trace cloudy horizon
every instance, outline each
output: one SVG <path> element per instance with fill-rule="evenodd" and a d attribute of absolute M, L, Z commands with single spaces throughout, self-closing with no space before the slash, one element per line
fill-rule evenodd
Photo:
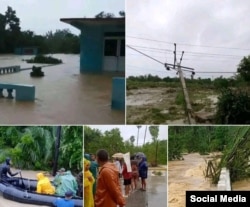
<path fill-rule="evenodd" d="M 119 129 L 124 140 L 129 140 L 130 137 L 133 136 L 135 137 L 135 145 L 136 143 L 138 130 L 137 125 L 89 125 L 87 126 L 93 129 L 99 129 L 103 134 L 105 131 L 109 131 L 115 128 L 119 128 Z M 145 142 L 152 142 L 152 138 L 151 136 L 148 127 L 151 125 L 142 125 L 139 131 L 139 139 L 138 143 L 140 147 L 143 143 L 146 129 L 146 126 L 147 126 L 147 130 L 146 135 Z M 166 125 L 159 125 L 159 133 L 158 140 L 164 140 L 168 139 L 168 126 Z"/>
<path fill-rule="evenodd" d="M 20 20 L 20 24 L 22 31 L 29 30 L 33 31 L 38 35 L 45 35 L 48 31 L 52 30 L 54 32 L 58 29 L 69 29 L 73 34 L 79 35 L 81 31 L 70 25 L 60 21 L 60 18 L 82 18 L 86 17 L 90 18 L 94 16 L 102 11 L 112 13 L 116 16 L 119 16 L 119 11 L 125 10 L 125 5 L 124 0 L 102 0 L 101 2 L 97 0 L 74 0 L 73 2 L 69 0 L 52 0 L 54 1 L 46 0 L 41 1 L 27 0 L 20 1 L 12 0 L 1 0 L 0 14 L 5 14 L 9 5 L 12 9 L 16 11 L 16 15 Z"/>
<path fill-rule="evenodd" d="M 156 3 L 149 0 L 145 1 L 141 0 L 135 1 L 128 0 L 126 6 L 126 44 L 131 46 L 164 63 L 174 63 L 174 57 L 173 53 L 174 47 L 174 43 L 177 43 L 177 61 L 179 61 L 181 56 L 181 52 L 185 51 L 181 65 L 194 68 L 196 72 L 195 78 L 201 77 L 208 78 L 212 78 L 220 76 L 229 77 L 235 74 L 227 72 L 236 72 L 237 66 L 242 58 L 250 54 L 250 28 L 247 27 L 250 16 L 248 9 L 250 6 L 250 1 L 244 0 L 235 1 L 231 0 L 218 1 L 216 0 L 205 0 L 201 1 L 193 0 L 182 1 L 160 0 Z M 132 75 L 144 75 L 149 73 L 163 77 L 169 76 L 173 78 L 177 76 L 175 71 L 166 71 L 163 65 L 126 47 L 126 68 L 127 76 Z M 185 73 L 188 78 L 192 73 Z"/>

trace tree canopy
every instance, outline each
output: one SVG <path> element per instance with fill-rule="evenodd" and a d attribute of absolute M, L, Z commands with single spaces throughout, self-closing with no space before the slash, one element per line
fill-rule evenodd
<path fill-rule="evenodd" d="M 155 164 L 153 163 L 163 164 L 167 164 L 167 140 L 158 140 L 158 146 L 157 150 L 158 154 L 157 158 L 155 156 L 156 146 L 155 142 L 148 142 L 141 146 L 135 146 L 135 137 L 137 132 L 135 129 L 135 134 L 133 134 L 129 137 L 122 137 L 119 129 L 117 128 L 110 130 L 105 131 L 104 133 L 97 129 L 93 129 L 88 126 L 84 126 L 84 153 L 94 154 L 100 149 L 104 149 L 108 151 L 110 158 L 114 154 L 118 152 L 125 153 L 130 152 L 130 156 L 137 152 L 143 152 L 147 157 L 149 164 Z M 167 139 L 167 133 L 166 136 Z"/>
<path fill-rule="evenodd" d="M 250 55 L 248 56 L 243 58 L 240 62 L 238 66 L 237 71 L 240 75 L 245 81 L 250 82 Z"/>
<path fill-rule="evenodd" d="M 55 32 L 49 31 L 44 35 L 37 34 L 30 30 L 22 31 L 20 23 L 20 19 L 17 16 L 16 11 L 9 6 L 4 14 L 0 14 L 0 32 L 1 36 L 0 41 L 0 53 L 14 53 L 15 48 L 22 47 L 37 47 L 39 52 L 44 54 L 49 53 L 76 53 L 74 54 L 80 53 L 80 36 L 75 35 L 71 33 L 69 29 L 56 30 Z"/>
<path fill-rule="evenodd" d="M 183 126 L 169 127 L 169 154 L 168 156 L 169 160 L 182 159 L 182 154 L 185 153 L 198 152 L 203 155 L 213 152 L 221 152 L 222 154 L 219 160 L 215 157 L 213 161 L 214 165 L 213 167 L 214 173 L 212 177 L 212 181 L 216 183 L 218 182 L 221 168 L 226 167 L 230 172 L 230 177 L 232 182 L 243 179 L 246 179 L 250 177 L 249 161 L 250 151 L 249 149 L 250 145 L 250 126 Z"/>
<path fill-rule="evenodd" d="M 23 169 L 46 170 L 51 171 L 55 163 L 58 163 L 58 167 L 63 167 L 72 170 L 74 173 L 82 169 L 82 165 L 83 133 L 83 127 L 79 126 L 63 126 L 61 130 L 61 134 L 60 145 L 56 145 L 56 126 L 0 126 L 0 162 L 3 162 L 7 157 L 11 157 L 13 161 L 15 167 Z M 56 162 L 55 157 L 56 150 L 59 155 L 58 157 L 58 162 Z"/>
<path fill-rule="evenodd" d="M 96 17 L 94 18 L 115 18 L 115 14 L 102 11 L 94 16 Z M 123 11 L 119 11 L 119 16 L 124 17 L 125 17 L 125 12 Z"/>

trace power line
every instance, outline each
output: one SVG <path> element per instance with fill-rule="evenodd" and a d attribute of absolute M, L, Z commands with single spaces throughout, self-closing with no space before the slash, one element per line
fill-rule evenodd
<path fill-rule="evenodd" d="M 195 52 L 189 51 L 185 51 L 185 53 L 189 54 L 187 55 L 191 54 L 198 55 L 203 55 L 218 56 L 233 57 L 237 57 L 241 58 L 244 56 L 240 55 L 235 55 L 227 54 L 211 53 Z M 131 45 L 131 46 L 139 48 L 143 48 L 144 50 L 149 49 L 158 51 L 165 51 L 164 54 L 167 50 L 167 52 L 171 52 L 172 54 L 172 50 L 166 49 L 164 49 L 149 47 L 135 45 Z M 180 52 L 176 52 L 180 54 L 182 53 Z M 164 52 L 160 52 L 162 53 Z"/>
<path fill-rule="evenodd" d="M 226 73 L 224 74 L 229 73 L 229 74 L 232 73 L 239 73 L 236 71 L 219 71 L 221 72 L 215 71 L 195 71 L 195 73 L 215 73 L 222 74 Z M 150 70 L 154 72 L 160 72 L 165 73 L 165 71 L 155 70 L 151 69 L 147 69 L 143 67 L 136 66 L 127 64 L 126 66 L 129 67 L 131 67 L 144 70 Z M 172 72 L 174 72 L 173 70 Z"/>
<path fill-rule="evenodd" d="M 245 48 L 229 47 L 214 46 L 202 45 L 189 44 L 185 43 L 178 43 L 179 45 L 183 45 L 197 47 L 215 48 L 216 49 L 223 49 L 238 50 L 250 51 L 250 49 Z M 172 42 L 163 41 L 147 38 L 145 38 L 133 36 L 128 35 L 125 37 L 128 37 L 136 39 L 140 39 L 150 41 L 159 42 L 169 44 L 175 44 Z"/>
<path fill-rule="evenodd" d="M 164 63 L 146 54 L 141 52 L 141 51 L 138 50 L 128 45 L 125 46 L 130 47 L 128 48 L 132 49 L 140 53 L 145 56 L 147 56 L 147 57 L 152 59 L 157 62 L 163 65 L 164 65 Z"/>
<path fill-rule="evenodd" d="M 162 62 L 154 58 L 153 58 L 150 56 L 132 47 L 128 45 L 125 45 L 128 47 L 142 54 L 143 55 L 148 57 L 152 59 L 157 62 L 162 64 L 167 68 L 166 66 L 171 66 L 172 68 L 172 65 L 174 70 L 175 68 L 175 64 L 165 63 Z M 189 67 L 183 66 L 180 67 L 185 69 L 182 70 L 194 70 L 194 69 Z"/>

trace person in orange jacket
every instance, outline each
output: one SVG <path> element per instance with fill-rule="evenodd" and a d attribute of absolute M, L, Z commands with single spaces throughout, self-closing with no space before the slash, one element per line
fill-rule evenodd
<path fill-rule="evenodd" d="M 38 173 L 37 176 L 38 181 L 37 184 L 37 188 L 36 192 L 38 193 L 45 194 L 55 194 L 55 188 L 51 183 L 49 179 L 42 173 Z"/>
<path fill-rule="evenodd" d="M 91 164 L 90 161 L 85 158 L 84 159 L 84 207 L 94 207 L 93 187 L 95 180 L 93 175 L 92 174 L 89 169 Z"/>
<path fill-rule="evenodd" d="M 97 161 L 99 165 L 101 168 L 99 172 L 99 174 L 97 182 L 97 188 L 95 196 L 95 207 L 117 207 L 117 205 L 120 207 L 124 207 L 125 205 L 125 200 L 123 196 L 122 195 L 121 188 L 119 180 L 119 173 L 117 168 L 114 163 L 112 163 L 108 162 L 108 155 L 107 151 L 102 149 L 97 152 Z"/>

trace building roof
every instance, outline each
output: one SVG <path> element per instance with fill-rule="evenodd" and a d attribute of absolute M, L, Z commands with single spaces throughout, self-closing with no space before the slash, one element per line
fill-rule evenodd
<path fill-rule="evenodd" d="M 79 28 L 79 29 L 83 26 L 89 26 L 110 25 L 124 25 L 125 27 L 125 18 L 61 18 L 60 21 L 70 24 L 75 27 Z"/>

